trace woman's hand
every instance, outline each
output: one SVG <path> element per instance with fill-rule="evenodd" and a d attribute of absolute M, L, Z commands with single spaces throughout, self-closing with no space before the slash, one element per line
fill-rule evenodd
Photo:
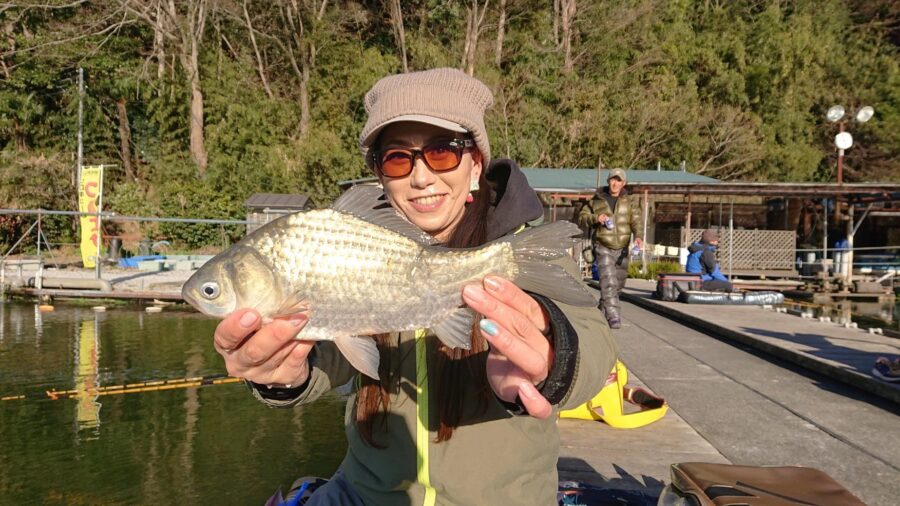
<path fill-rule="evenodd" d="M 497 396 L 507 402 L 513 402 L 518 396 L 529 414 L 538 418 L 546 418 L 552 414 L 552 407 L 535 386 L 547 377 L 554 357 L 551 343 L 544 334 L 549 328 L 548 318 L 541 306 L 512 282 L 496 276 L 488 276 L 483 281 L 483 285 L 466 285 L 463 290 L 463 299 L 473 309 L 485 316 L 480 325 L 482 334 L 491 346 L 487 361 L 487 375 L 490 385 Z"/>
<path fill-rule="evenodd" d="M 312 341 L 300 341 L 294 339 L 308 321 L 305 315 L 296 315 L 289 319 L 279 319 L 263 325 L 258 313 L 251 309 L 240 309 L 233 312 L 220 322 L 216 329 L 214 336 L 215 349 L 224 359 L 229 375 L 246 379 L 258 384 L 287 387 L 302 385 L 307 379 L 309 374 L 308 356 L 314 344 Z"/>

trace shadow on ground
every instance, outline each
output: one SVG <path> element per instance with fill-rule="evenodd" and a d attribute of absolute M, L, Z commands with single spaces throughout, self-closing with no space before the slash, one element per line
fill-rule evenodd
<path fill-rule="evenodd" d="M 590 464 L 579 458 L 561 457 L 557 466 L 560 477 L 560 504 L 567 504 L 591 506 L 611 505 L 648 506 L 656 505 L 665 483 L 653 477 L 644 475 L 637 477 L 617 465 L 613 464 L 617 476 L 606 477 L 595 470 Z"/>
<path fill-rule="evenodd" d="M 849 343 L 870 343 L 864 339 L 830 338 L 817 334 L 809 333 L 801 333 L 781 332 L 765 329 L 742 327 L 741 331 L 754 335 L 770 337 L 814 348 L 803 352 L 815 356 L 842 364 L 848 369 L 866 375 L 870 374 L 875 361 L 878 357 L 890 355 L 892 353 L 862 351 L 849 346 L 842 346 L 834 341 L 845 341 Z M 900 344 L 896 345 L 887 345 L 895 349 L 893 355 L 900 355 Z"/>

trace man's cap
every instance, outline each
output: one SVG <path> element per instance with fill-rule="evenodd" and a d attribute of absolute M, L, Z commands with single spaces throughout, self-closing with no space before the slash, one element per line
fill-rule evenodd
<path fill-rule="evenodd" d="M 701 237 L 701 241 L 709 243 L 709 242 L 718 241 L 718 234 L 716 230 L 712 229 L 708 229 L 703 231 Z"/>
<path fill-rule="evenodd" d="M 365 108 L 369 116 L 360 136 L 360 146 L 367 165 L 372 168 L 371 148 L 384 127 L 396 122 L 409 121 L 431 124 L 451 131 L 470 134 L 483 157 L 484 167 L 490 162 L 490 147 L 484 122 L 484 112 L 493 104 L 493 95 L 489 88 L 479 80 L 457 69 L 449 68 L 438 68 L 429 70 L 392 75 L 380 79 L 365 96 Z"/>
<path fill-rule="evenodd" d="M 608 174 L 607 181 L 614 177 L 618 177 L 623 183 L 627 183 L 626 174 L 624 170 L 616 168 L 617 169 L 611 169 Z"/>

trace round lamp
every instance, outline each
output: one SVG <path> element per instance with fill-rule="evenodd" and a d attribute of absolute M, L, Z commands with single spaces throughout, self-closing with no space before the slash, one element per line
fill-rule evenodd
<path fill-rule="evenodd" d="M 853 142 L 852 135 L 848 132 L 841 132 L 835 136 L 835 144 L 839 149 L 844 150 L 848 149 L 852 146 Z"/>

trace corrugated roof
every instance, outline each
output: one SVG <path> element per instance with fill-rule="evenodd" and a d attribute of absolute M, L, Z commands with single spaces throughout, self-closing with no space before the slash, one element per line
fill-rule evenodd
<path fill-rule="evenodd" d="M 262 193 L 258 193 L 250 196 L 245 202 L 245 206 L 249 208 L 272 209 L 295 209 L 300 210 L 304 209 L 308 202 L 309 197 L 302 194 L 284 194 Z"/>
<path fill-rule="evenodd" d="M 580 192 L 586 190 L 594 191 L 597 186 L 597 169 L 545 168 L 521 168 L 531 186 L 538 191 Z M 720 183 L 717 179 L 678 170 L 642 170 L 635 169 L 625 171 L 629 184 L 677 184 Z M 337 183 L 342 187 L 378 180 L 373 177 L 367 177 L 354 180 L 341 181 Z M 608 169 L 601 169 L 601 180 L 605 185 Z"/>
<path fill-rule="evenodd" d="M 573 191 L 592 190 L 596 188 L 598 179 L 597 169 L 586 169 L 522 168 L 523 172 L 526 176 L 530 185 L 538 191 Z M 643 170 L 634 169 L 625 171 L 628 184 L 650 184 L 659 183 L 675 184 L 718 183 L 718 179 L 678 170 Z M 609 171 L 603 168 L 600 172 L 601 185 L 604 185 Z"/>

